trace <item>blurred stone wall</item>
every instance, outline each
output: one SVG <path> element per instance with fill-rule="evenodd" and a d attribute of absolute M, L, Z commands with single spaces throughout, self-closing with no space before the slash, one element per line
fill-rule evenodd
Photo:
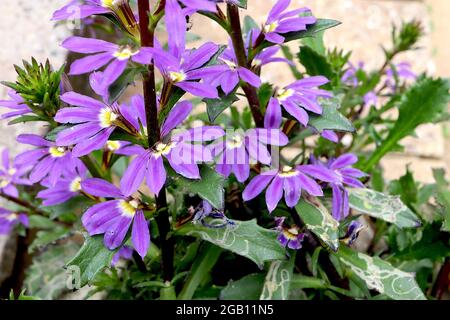
<path fill-rule="evenodd" d="M 379 66 L 384 56 L 379 45 L 389 42 L 391 24 L 397 24 L 401 21 L 416 18 L 424 22 L 428 35 L 421 42 L 422 49 L 405 55 L 399 59 L 412 62 L 414 70 L 419 73 L 426 70 L 436 74 L 450 76 L 448 35 L 450 8 L 450 0 L 429 0 L 425 1 L 409 0 L 292 0 L 292 7 L 309 6 L 317 17 L 340 20 L 344 24 L 325 33 L 328 47 L 337 47 L 353 51 L 353 62 L 364 60 L 369 68 Z M 56 67 L 64 62 L 66 54 L 58 45 L 71 31 L 65 27 L 55 28 L 50 18 L 53 11 L 69 1 L 67 0 L 0 0 L 0 11 L 2 15 L 0 22 L 0 38 L 2 45 L 0 52 L 0 79 L 12 81 L 16 78 L 12 64 L 20 64 L 22 59 L 28 59 L 33 56 L 42 62 L 48 57 Z M 404 173 L 406 164 L 410 164 L 418 179 L 429 182 L 431 178 L 431 167 L 445 167 L 445 161 L 450 164 L 449 142 L 445 143 L 440 127 L 435 126 L 421 128 L 418 132 L 418 138 L 407 140 L 406 154 L 389 156 L 383 163 L 389 178 L 396 178 Z M 14 153 L 22 150 L 15 141 L 15 137 L 18 133 L 35 132 L 43 129 L 36 126 L 25 125 L 7 126 L 6 121 L 0 121 L 0 148 L 9 147 Z M 211 40 L 223 43 L 227 41 L 225 34 L 216 24 L 208 21 L 201 17 L 195 17 L 193 21 L 193 32 Z M 0 283 L 10 271 L 14 253 L 14 245 L 9 247 L 8 254 L 2 249 L 6 237 L 0 237 L 0 270 Z M 253 16 L 261 23 L 276 0 L 249 0 L 249 7 Z M 263 75 L 266 79 L 282 84 L 288 83 L 291 79 L 290 72 L 278 64 L 267 69 Z M 0 100 L 6 97 L 6 88 L 0 87 Z"/>

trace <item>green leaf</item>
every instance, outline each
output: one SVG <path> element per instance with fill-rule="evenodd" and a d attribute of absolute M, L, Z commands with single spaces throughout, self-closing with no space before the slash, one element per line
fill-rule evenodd
<path fill-rule="evenodd" d="M 248 0 L 238 0 L 237 5 L 238 6 L 242 8 L 247 9 L 247 4 Z"/>
<path fill-rule="evenodd" d="M 324 31 L 323 31 L 316 33 L 315 37 L 306 38 L 302 39 L 302 43 L 306 46 L 312 49 L 319 54 L 323 56 L 327 55 L 326 54 L 326 48 L 324 42 Z"/>
<path fill-rule="evenodd" d="M 52 246 L 40 255 L 34 255 L 32 263 L 26 273 L 26 277 L 24 281 L 24 286 L 28 295 L 31 295 L 37 298 L 47 300 L 54 300 L 60 298 L 61 294 L 68 292 L 67 283 L 68 274 L 64 268 L 64 260 L 75 255 L 79 247 L 79 246 L 71 242 L 62 245 Z"/>
<path fill-rule="evenodd" d="M 339 98 L 332 98 L 330 99 L 324 99 L 319 102 L 323 108 L 323 115 L 310 114 L 310 119 L 309 124 L 320 132 L 324 130 L 330 130 L 348 132 L 354 132 L 354 128 L 349 120 L 342 115 L 338 110 L 339 106 Z"/>
<path fill-rule="evenodd" d="M 118 100 L 120 97 L 129 86 L 135 82 L 136 77 L 142 74 L 146 70 L 142 67 L 135 67 L 131 68 L 127 68 L 122 74 L 109 88 L 109 103 L 112 103 Z"/>
<path fill-rule="evenodd" d="M 443 209 L 444 217 L 444 221 L 442 226 L 442 230 L 450 232 L 450 191 L 449 184 L 446 180 L 445 175 L 445 170 L 441 169 L 433 169 L 433 175 L 436 181 L 437 187 L 437 200 L 441 205 Z"/>
<path fill-rule="evenodd" d="M 29 216 L 29 227 L 31 228 L 44 229 L 52 229 L 56 227 L 57 225 L 55 222 L 48 218 L 43 216 L 37 215 L 33 215 Z"/>
<path fill-rule="evenodd" d="M 8 125 L 12 125 L 22 123 L 32 122 L 39 121 L 43 121 L 39 116 L 29 115 L 23 115 L 25 116 L 21 116 L 9 122 L 8 121 Z"/>
<path fill-rule="evenodd" d="M 387 262 L 377 257 L 371 257 L 362 253 L 354 251 L 346 247 L 342 246 L 336 255 L 340 260 L 351 272 L 364 281 L 369 289 L 375 290 L 382 294 L 384 294 L 395 300 L 426 300 L 425 296 L 417 284 L 413 274 L 405 272 L 395 268 Z"/>
<path fill-rule="evenodd" d="M 46 246 L 66 236 L 70 231 L 70 229 L 64 227 L 58 226 L 53 229 L 46 231 L 48 230 L 41 230 L 37 232 L 36 237 L 32 243 L 29 247 L 29 252 L 32 252 L 37 248 L 41 247 Z"/>
<path fill-rule="evenodd" d="M 339 224 L 331 215 L 327 209 L 317 198 L 309 197 L 308 200 L 303 198 L 296 206 L 296 210 L 305 224 L 307 228 L 313 232 L 317 236 L 328 246 L 334 251 L 337 251 L 339 247 Z"/>
<path fill-rule="evenodd" d="M 416 128 L 422 124 L 434 122 L 447 112 L 447 104 L 449 100 L 449 94 L 450 82 L 442 79 L 422 78 L 405 93 L 401 100 L 399 108 L 399 115 L 397 120 L 387 136 L 382 143 L 374 152 L 366 163 L 362 167 L 363 171 L 368 172 L 380 161 L 383 156 L 394 148 L 400 140 L 413 133 Z"/>
<path fill-rule="evenodd" d="M 201 170 L 201 179 L 197 180 L 191 180 L 177 175 L 175 179 L 177 185 L 183 189 L 185 193 L 196 194 L 203 199 L 208 201 L 211 205 L 217 209 L 222 209 L 224 206 L 224 184 L 225 180 L 223 176 L 219 174 L 214 170 L 204 165 Z"/>
<path fill-rule="evenodd" d="M 349 204 L 351 208 L 357 211 L 394 224 L 400 228 L 410 228 L 417 227 L 421 225 L 420 219 L 402 202 L 399 196 L 391 196 L 369 189 L 361 189 L 348 189 L 349 195 Z"/>
<path fill-rule="evenodd" d="M 258 24 L 252 17 L 247 15 L 247 16 L 244 17 L 243 32 L 246 36 L 252 29 L 257 29 L 259 28 Z"/>
<path fill-rule="evenodd" d="M 319 33 L 330 28 L 336 27 L 342 23 L 336 20 L 326 19 L 317 19 L 316 23 L 308 27 L 307 30 L 287 33 L 283 35 L 285 38 L 285 43 L 291 41 L 309 37 L 315 37 Z M 261 47 L 261 49 L 269 47 L 275 45 L 267 41 L 264 41 Z"/>
<path fill-rule="evenodd" d="M 221 92 L 218 99 L 210 99 L 206 98 L 202 100 L 207 104 L 207 111 L 210 122 L 214 123 L 217 118 L 222 112 L 228 108 L 235 102 L 239 100 L 235 94 L 233 93 L 226 95 L 222 93 Z"/>
<path fill-rule="evenodd" d="M 79 268 L 81 277 L 80 281 L 81 287 L 92 281 L 96 275 L 106 267 L 110 266 L 112 258 L 115 252 L 106 248 L 103 242 L 103 236 L 96 236 L 92 237 L 86 236 L 85 241 L 82 247 L 74 258 L 66 264 L 66 267 L 74 266 Z"/>
<path fill-rule="evenodd" d="M 56 141 L 56 138 L 58 134 L 62 131 L 71 127 L 71 125 L 60 125 L 52 130 L 46 134 L 45 139 L 49 140 L 50 141 Z"/>
<path fill-rule="evenodd" d="M 220 300 L 259 300 L 264 284 L 265 279 L 265 275 L 262 273 L 255 273 L 247 275 L 240 279 L 236 281 L 230 281 L 226 287 L 221 290 L 220 296 Z"/>
<path fill-rule="evenodd" d="M 326 57 L 320 54 L 313 49 L 307 46 L 302 46 L 298 54 L 298 58 L 300 62 L 305 68 L 308 75 L 312 76 L 316 76 L 320 75 L 324 76 L 329 79 L 333 79 L 334 75 L 332 67 L 327 60 Z M 331 84 L 329 83 L 323 86 L 326 89 L 331 90 Z"/>
<path fill-rule="evenodd" d="M 264 109 L 267 106 L 269 101 L 272 96 L 273 92 L 273 86 L 269 83 L 263 83 L 258 90 L 258 99 L 260 103 L 260 104 Z"/>
<path fill-rule="evenodd" d="M 234 224 L 229 224 L 225 227 L 217 228 L 209 228 L 204 226 L 191 223 L 180 228 L 176 233 L 180 235 L 186 235 L 198 237 L 204 240 L 212 243 L 222 248 L 243 256 L 255 262 L 258 266 L 262 267 L 265 261 L 281 260 L 285 259 L 285 250 L 277 240 L 277 231 L 265 229 L 257 225 L 256 220 L 250 221 L 230 221 Z M 217 221 L 213 220 L 210 224 L 213 224 Z M 221 225 L 224 222 L 220 220 Z"/>
<path fill-rule="evenodd" d="M 295 262 L 295 255 L 293 255 L 289 261 L 280 261 L 280 260 L 271 262 L 269 269 L 266 276 L 263 288 L 261 293 L 260 300 L 287 300 L 289 296 L 291 282 L 293 275 L 293 270 Z"/>

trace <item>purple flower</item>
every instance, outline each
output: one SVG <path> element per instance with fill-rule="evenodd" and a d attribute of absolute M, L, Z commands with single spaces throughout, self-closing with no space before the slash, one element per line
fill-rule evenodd
<path fill-rule="evenodd" d="M 389 68 L 387 69 L 386 74 L 387 79 L 386 80 L 386 86 L 391 89 L 392 92 L 395 92 L 397 88 L 397 83 L 401 81 L 402 80 L 414 80 L 418 77 L 417 76 L 412 70 L 410 64 L 406 62 L 402 62 L 398 64 L 395 64 Z"/>
<path fill-rule="evenodd" d="M 354 65 L 350 62 L 348 62 L 348 68 L 344 73 L 341 79 L 342 82 L 350 86 L 354 87 L 358 87 L 359 82 L 357 74 L 359 71 L 364 69 L 364 64 L 363 62 L 359 62 L 357 66 Z"/>
<path fill-rule="evenodd" d="M 2 152 L 2 160 L 0 168 L 0 192 L 13 197 L 18 197 L 19 195 L 16 185 L 29 185 L 30 183 L 28 179 L 22 178 L 30 169 L 29 164 L 21 165 L 13 164 L 10 162 L 8 149 L 4 149 Z"/>
<path fill-rule="evenodd" d="M 139 199 L 126 196 L 115 186 L 103 180 L 95 178 L 91 178 L 81 182 L 81 186 L 82 190 L 89 194 L 94 196 L 112 199 L 95 205 L 88 209 L 82 217 L 82 223 L 91 236 L 100 234 L 104 234 L 104 242 L 106 247 L 112 250 L 121 246 L 130 227 L 132 224 L 131 239 L 134 248 L 143 259 L 147 253 L 150 243 L 150 235 L 148 223 L 145 218 L 141 203 Z"/>
<path fill-rule="evenodd" d="M 200 48 L 191 50 L 185 50 L 186 19 L 177 1 L 167 1 L 166 6 L 166 11 L 171 13 L 166 15 L 166 23 L 168 35 L 170 34 L 167 52 L 158 47 L 148 49 L 153 56 L 155 65 L 160 71 L 164 77 L 165 81 L 183 90 L 196 96 L 208 98 L 218 98 L 217 89 L 208 83 L 198 82 L 206 77 L 217 75 L 222 72 L 222 68 L 215 66 L 201 68 L 214 56 L 220 47 L 210 42 L 203 44 Z"/>
<path fill-rule="evenodd" d="M 62 47 L 71 51 L 91 55 L 77 60 L 73 62 L 70 68 L 70 75 L 79 75 L 95 71 L 107 65 L 103 73 L 103 86 L 107 87 L 116 81 L 126 68 L 130 60 L 136 62 L 140 63 L 151 60 L 151 56 L 146 48 L 134 48 L 130 46 L 121 46 L 102 40 L 74 36 L 67 39 L 62 43 Z"/>
<path fill-rule="evenodd" d="M 364 106 L 367 107 L 374 106 L 376 105 L 378 101 L 378 97 L 374 91 L 371 91 L 366 94 L 365 94 L 363 98 L 364 102 Z"/>
<path fill-rule="evenodd" d="M 99 0 L 87 0 L 83 1 L 77 0 L 71 0 L 69 3 L 60 9 L 54 12 L 52 19 L 56 21 L 71 19 L 72 20 L 79 19 L 83 19 L 92 15 L 101 14 L 112 13 L 111 7 L 106 4 L 111 3 L 112 6 L 113 0 L 109 1 Z"/>
<path fill-rule="evenodd" d="M 325 90 L 315 88 L 329 82 L 324 76 L 314 76 L 314 77 L 304 78 L 276 91 L 275 96 L 270 99 L 266 112 L 266 119 L 272 118 L 274 114 L 281 114 L 281 106 L 292 116 L 305 126 L 307 126 L 309 119 L 308 111 L 318 114 L 322 114 L 322 108 L 318 101 L 318 97 L 331 98 L 333 94 Z"/>
<path fill-rule="evenodd" d="M 284 220 L 285 222 L 285 217 L 276 217 L 276 224 L 277 224 L 276 228 L 279 232 L 277 239 L 283 247 L 287 247 L 294 250 L 298 250 L 302 248 L 302 243 L 306 234 L 300 232 L 299 227 L 294 225 L 290 226 L 285 225 Z"/>
<path fill-rule="evenodd" d="M 335 173 L 322 166 L 312 165 L 299 165 L 295 167 L 285 166 L 279 171 L 272 170 L 262 173 L 251 180 L 243 192 L 243 200 L 248 201 L 256 197 L 267 187 L 266 194 L 266 204 L 270 213 L 274 210 L 283 196 L 283 190 L 286 205 L 291 208 L 295 206 L 299 201 L 302 190 L 313 196 L 323 196 L 323 192 L 319 184 L 313 178 L 323 181 L 329 182 L 338 179 Z"/>
<path fill-rule="evenodd" d="M 334 131 L 330 130 L 323 130 L 321 134 L 322 137 L 332 142 L 337 143 L 339 142 L 339 138 L 337 134 Z"/>
<path fill-rule="evenodd" d="M 96 100 L 90 97 L 73 92 L 67 92 L 61 96 L 61 100 L 77 107 L 69 107 L 60 109 L 55 116 L 55 120 L 60 123 L 75 124 L 75 125 L 62 131 L 57 135 L 56 142 L 58 146 L 68 146 L 75 145 L 72 152 L 75 157 L 81 157 L 95 150 L 101 149 L 106 145 L 109 138 L 112 133 L 117 127 L 134 132 L 139 129 L 139 125 L 136 127 L 127 120 L 128 117 L 133 119 L 137 116 L 131 115 L 130 107 L 121 106 L 117 103 L 110 104 Z M 100 94 L 103 93 L 102 87 L 99 88 L 93 85 L 94 91 Z M 91 80 L 97 75 L 92 74 Z M 136 108 L 136 114 L 139 112 Z M 144 121 L 143 125 L 147 125 Z M 107 97 L 104 97 L 105 102 Z"/>
<path fill-rule="evenodd" d="M 291 32 L 306 30 L 308 25 L 316 23 L 316 18 L 311 15 L 311 11 L 307 8 L 302 8 L 286 12 L 284 12 L 290 4 L 291 0 L 279 0 L 274 6 L 270 12 L 267 21 L 263 27 L 263 31 L 265 35 L 265 39 L 270 42 L 277 44 L 283 43 L 285 39 L 284 34 Z"/>
<path fill-rule="evenodd" d="M 38 135 L 30 134 L 22 134 L 17 137 L 17 142 L 30 145 L 37 147 L 36 149 L 26 151 L 18 155 L 15 159 L 15 165 L 19 167 L 24 166 L 29 166 L 33 168 L 30 173 L 29 179 L 32 183 L 36 183 L 48 176 L 48 183 L 51 185 L 55 185 L 62 175 L 65 169 L 69 166 L 74 166 L 75 164 L 70 151 L 67 147 L 58 146 L 55 142 L 49 141 Z"/>
<path fill-rule="evenodd" d="M 243 182 L 248 179 L 250 172 L 250 164 L 259 162 L 268 165 L 273 161 L 266 145 L 283 146 L 288 143 L 288 139 L 286 135 L 278 129 L 266 129 L 258 128 L 256 129 L 251 129 L 245 132 L 241 130 L 232 132 L 223 138 L 209 146 L 213 156 L 217 158 L 216 171 L 225 177 L 227 177 L 233 172 L 239 182 Z"/>
<path fill-rule="evenodd" d="M 2 208 L 0 208 L 0 235 L 2 235 L 9 234 L 12 230 L 17 224 L 21 224 L 26 227 L 28 227 L 29 223 L 28 217 L 26 214 L 22 213 L 16 213 L 6 209 Z"/>
<path fill-rule="evenodd" d="M 121 181 L 121 189 L 124 194 L 128 196 L 135 192 L 140 186 L 145 177 L 148 186 L 153 193 L 158 195 L 166 180 L 166 172 L 163 159 L 167 159 L 171 167 L 178 173 L 189 179 L 201 179 L 197 162 L 211 161 L 212 157 L 208 149 L 200 144 L 192 144 L 192 142 L 201 142 L 213 140 L 224 135 L 223 129 L 215 126 L 207 127 L 199 127 L 176 133 L 172 131 L 184 121 L 192 110 L 192 105 L 189 101 L 184 101 L 179 103 L 172 109 L 161 128 L 161 133 L 159 141 L 149 149 L 145 149 L 141 147 L 138 155 L 130 164 Z"/>
<path fill-rule="evenodd" d="M 358 179 L 366 176 L 366 174 L 359 170 L 351 166 L 359 160 L 354 154 L 344 154 L 335 159 L 330 159 L 326 165 L 317 160 L 312 157 L 311 161 L 320 167 L 331 169 L 338 178 L 334 180 L 328 181 L 332 189 L 333 200 L 332 203 L 332 215 L 337 220 L 342 220 L 349 215 L 348 193 L 345 187 L 347 186 L 353 188 L 363 188 L 365 187 Z"/>
<path fill-rule="evenodd" d="M 194 213 L 193 223 L 200 223 L 204 226 L 208 228 L 213 228 L 215 229 L 227 227 L 229 225 L 234 225 L 234 222 L 228 219 L 225 215 L 223 209 L 220 210 L 213 208 L 211 204 L 207 201 L 203 200 L 199 206 L 194 210 L 193 215 Z M 214 225 L 207 222 L 208 217 L 209 218 L 213 219 Z M 221 220 L 222 222 L 218 222 Z"/>
<path fill-rule="evenodd" d="M 50 184 L 46 178 L 40 183 L 44 186 L 48 189 L 40 191 L 37 195 L 37 198 L 43 199 L 42 206 L 51 206 L 63 203 L 80 194 L 82 190 L 81 186 L 81 182 L 87 178 L 87 170 L 83 163 L 79 159 L 74 159 L 74 164 L 76 164 L 74 167 L 70 166 L 66 167 L 63 173 L 61 178 L 57 181 L 55 185 Z"/>
<path fill-rule="evenodd" d="M 139 35 L 138 19 L 131 8 L 128 0 L 86 0 L 82 1 L 78 0 L 73 0 L 53 14 L 52 20 L 56 21 L 67 20 L 79 20 L 87 18 L 92 15 L 101 15 L 105 14 L 114 16 L 115 20 L 119 21 L 127 31 L 136 36 Z"/>
<path fill-rule="evenodd" d="M 12 99 L 8 100 L 0 100 L 0 106 L 3 107 L 13 110 L 9 112 L 1 115 L 0 119 L 5 119 L 23 115 L 31 112 L 31 109 L 25 104 L 25 100 L 18 94 L 13 90 L 9 88 L 8 92 L 8 96 Z"/>
<path fill-rule="evenodd" d="M 237 5 L 239 2 L 239 0 L 179 0 L 185 7 L 186 5 L 186 10 L 184 11 L 186 15 L 190 15 L 195 12 L 200 11 L 212 12 L 216 13 L 217 11 L 217 4 L 220 3 L 225 3 Z M 169 0 L 172 1 L 176 1 L 174 0 Z"/>
<path fill-rule="evenodd" d="M 259 68 L 265 65 L 272 63 L 281 62 L 289 64 L 289 65 L 293 65 L 293 62 L 285 58 L 275 56 L 280 51 L 280 47 L 273 46 L 266 49 L 265 49 L 256 55 L 252 62 L 252 67 Z"/>
<path fill-rule="evenodd" d="M 250 70 L 246 68 L 238 66 L 237 59 L 232 45 L 230 41 L 228 48 L 221 54 L 219 59 L 223 64 L 216 65 L 214 68 L 216 68 L 221 71 L 219 75 L 210 76 L 208 80 L 212 85 L 216 86 L 220 86 L 225 93 L 228 94 L 233 91 L 238 84 L 240 80 L 246 82 L 255 87 L 260 87 L 261 83 L 259 76 L 258 76 Z"/>
<path fill-rule="evenodd" d="M 360 222 L 356 221 L 352 221 L 349 225 L 346 234 L 340 240 L 347 244 L 347 245 L 351 245 L 355 242 L 358 237 L 360 232 L 364 229 L 364 227 Z"/>
<path fill-rule="evenodd" d="M 114 267 L 118 264 L 119 260 L 123 259 L 124 260 L 131 260 L 132 258 L 133 252 L 133 248 L 126 246 L 124 246 L 118 250 L 114 255 L 111 262 L 111 266 Z"/>

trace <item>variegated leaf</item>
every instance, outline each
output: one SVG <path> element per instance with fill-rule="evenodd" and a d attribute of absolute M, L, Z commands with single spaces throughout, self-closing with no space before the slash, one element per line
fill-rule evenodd
<path fill-rule="evenodd" d="M 421 224 L 419 218 L 401 201 L 400 197 L 387 195 L 370 189 L 349 189 L 349 202 L 351 208 L 360 212 L 385 221 L 392 223 L 401 228 L 419 227 Z"/>
<path fill-rule="evenodd" d="M 327 245 L 334 251 L 337 251 L 339 244 L 339 233 L 338 228 L 339 224 L 331 215 L 325 206 L 316 198 L 308 197 L 308 199 L 304 198 L 297 204 L 296 209 L 308 229 L 316 235 Z"/>
<path fill-rule="evenodd" d="M 345 266 L 365 282 L 368 288 L 375 290 L 382 294 L 384 294 L 395 300 L 426 300 L 425 296 L 417 284 L 413 274 L 405 272 L 395 268 L 387 262 L 377 257 L 371 257 L 362 253 L 354 251 L 347 247 L 342 246 L 336 255 Z"/>

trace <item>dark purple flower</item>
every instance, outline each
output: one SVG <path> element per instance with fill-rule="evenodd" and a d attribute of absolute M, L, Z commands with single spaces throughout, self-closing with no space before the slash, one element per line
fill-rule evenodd
<path fill-rule="evenodd" d="M 315 77 L 304 78 L 276 91 L 275 96 L 270 99 L 266 113 L 266 117 L 271 118 L 273 113 L 277 114 L 281 113 L 281 106 L 292 116 L 305 126 L 307 126 L 309 119 L 308 111 L 318 114 L 322 114 L 322 108 L 318 101 L 318 97 L 330 98 L 334 95 L 328 91 L 315 88 L 330 82 L 325 77 L 319 76 L 313 76 Z"/>
<path fill-rule="evenodd" d="M 347 230 L 346 234 L 340 240 L 347 244 L 347 245 L 351 245 L 355 242 L 358 237 L 363 228 L 364 230 L 364 226 L 359 222 L 355 220 L 350 223 Z"/>
<path fill-rule="evenodd" d="M 74 165 L 74 160 L 70 151 L 67 147 L 58 146 L 55 142 L 49 141 L 38 135 L 30 134 L 22 134 L 17 137 L 17 142 L 30 145 L 37 147 L 36 149 L 26 151 L 18 155 L 15 159 L 15 166 L 29 166 L 33 168 L 30 173 L 29 177 L 30 183 L 36 183 L 48 176 L 48 184 L 55 185 L 62 175 L 66 167 Z"/>
<path fill-rule="evenodd" d="M 225 215 L 223 209 L 217 209 L 213 208 L 211 204 L 207 200 L 203 200 L 199 206 L 194 210 L 194 214 L 193 223 L 200 223 L 204 226 L 209 228 L 213 228 L 215 229 L 227 227 L 229 225 L 234 225 L 234 222 L 228 219 Z M 207 218 L 212 219 L 213 224 L 207 222 Z"/>
<path fill-rule="evenodd" d="M 263 27 L 263 31 L 265 35 L 266 40 L 273 43 L 280 44 L 284 42 L 285 40 L 284 34 L 291 32 L 306 30 L 308 25 L 316 23 L 316 18 L 311 15 L 310 9 L 306 8 L 302 8 L 286 12 L 284 12 L 288 7 L 291 1 L 292 0 L 279 0 L 274 6 L 270 12 L 267 20 Z"/>
<path fill-rule="evenodd" d="M 217 139 L 225 134 L 222 128 L 216 126 L 206 127 L 198 127 L 177 133 L 172 131 L 185 120 L 192 110 L 192 105 L 189 101 L 184 101 L 179 103 L 172 109 L 161 128 L 161 133 L 160 140 L 148 150 L 141 147 L 138 155 L 130 164 L 121 181 L 121 189 L 124 194 L 128 196 L 135 192 L 140 186 L 143 180 L 146 179 L 147 185 L 153 193 L 158 194 L 166 180 L 166 172 L 163 159 L 167 159 L 171 167 L 178 173 L 189 179 L 201 179 L 197 162 L 211 161 L 212 157 L 208 149 L 200 144 L 192 144 L 192 142 L 202 142 Z"/>
<path fill-rule="evenodd" d="M 150 235 L 148 223 L 145 218 L 141 203 L 139 199 L 126 196 L 115 186 L 106 181 L 92 177 L 81 182 L 81 187 L 84 192 L 94 196 L 112 199 L 95 205 L 88 209 L 84 214 L 82 218 L 83 225 L 91 236 L 100 234 L 104 234 L 104 242 L 106 247 L 112 250 L 117 248 L 122 245 L 131 225 L 132 225 L 131 238 L 134 249 L 135 249 L 143 259 L 147 253 L 150 243 Z"/>
<path fill-rule="evenodd" d="M 357 156 L 349 153 L 350 154 L 344 154 L 335 159 L 330 159 L 325 165 L 312 157 L 311 162 L 323 168 L 327 168 L 333 171 L 338 178 L 334 180 L 328 181 L 332 189 L 333 200 L 332 205 L 332 215 L 338 221 L 343 219 L 349 215 L 348 193 L 345 187 L 358 188 L 364 188 L 365 186 L 358 179 L 366 176 L 366 174 L 359 170 L 352 167 L 358 160 Z"/>
<path fill-rule="evenodd" d="M 82 190 L 81 186 L 81 182 L 87 178 L 87 170 L 83 163 L 79 159 L 74 159 L 73 162 L 75 165 L 74 167 L 70 166 L 66 167 L 62 175 L 58 181 L 53 185 L 49 183 L 48 179 L 45 179 L 40 183 L 44 186 L 48 188 L 41 191 L 37 194 L 37 198 L 43 199 L 42 206 L 51 206 L 63 203 L 80 194 Z"/>
<path fill-rule="evenodd" d="M 126 68 L 129 61 L 141 63 L 144 61 L 149 63 L 151 59 L 151 55 L 146 48 L 135 48 L 128 46 L 120 46 L 103 40 L 73 36 L 65 40 L 62 44 L 64 48 L 77 53 L 90 54 L 89 56 L 76 60 L 72 64 L 70 68 L 70 75 L 79 75 L 95 71 L 107 65 L 103 73 L 103 86 L 107 87 L 117 80 Z"/>
<path fill-rule="evenodd" d="M 300 232 L 300 230 L 296 225 L 290 226 L 286 226 L 284 222 L 286 217 L 279 217 L 275 219 L 277 224 L 276 228 L 279 232 L 277 239 L 283 247 L 287 247 L 294 250 L 298 250 L 302 248 L 302 243 L 306 234 Z"/>
<path fill-rule="evenodd" d="M 287 207 L 293 208 L 300 200 L 302 190 L 313 196 L 323 196 L 323 192 L 319 184 L 313 178 L 323 181 L 336 181 L 338 178 L 335 173 L 322 166 L 312 165 L 299 165 L 295 167 L 285 166 L 280 170 L 271 170 L 262 173 L 251 180 L 243 192 L 243 200 L 248 201 L 259 195 L 267 187 L 265 196 L 267 206 L 270 213 L 274 210 L 283 196 L 283 191 Z"/>
<path fill-rule="evenodd" d="M 114 267 L 116 266 L 121 259 L 126 260 L 131 260 L 132 258 L 133 252 L 133 248 L 126 246 L 124 246 L 118 250 L 114 255 L 111 262 L 111 266 Z"/>
<path fill-rule="evenodd" d="M 250 172 L 250 165 L 259 162 L 267 165 L 271 164 L 272 159 L 268 149 L 268 145 L 283 146 L 288 143 L 288 139 L 286 135 L 278 129 L 268 129 L 258 128 L 256 129 L 251 129 L 245 132 L 241 130 L 234 131 L 229 133 L 223 138 L 209 146 L 213 156 L 217 159 L 216 171 L 225 177 L 227 177 L 233 172 L 239 182 L 243 182 L 248 179 Z"/>
<path fill-rule="evenodd" d="M 0 119 L 5 119 L 23 115 L 31 112 L 31 109 L 25 104 L 25 100 L 18 94 L 13 90 L 9 88 L 8 92 L 8 96 L 12 99 L 8 100 L 0 100 L 0 106 L 3 107 L 7 108 L 12 110 L 12 111 L 5 113 L 0 116 Z"/>
<path fill-rule="evenodd" d="M 16 185 L 29 185 L 31 184 L 28 179 L 22 178 L 30 169 L 29 164 L 21 165 L 12 164 L 9 158 L 9 153 L 8 149 L 3 149 L 2 153 L 0 169 L 0 192 L 13 197 L 18 197 L 19 195 Z"/>
<path fill-rule="evenodd" d="M 16 213 L 6 209 L 2 208 L 0 208 L 0 235 L 2 235 L 9 234 L 12 230 L 17 224 L 21 224 L 26 227 L 28 227 L 29 223 L 28 217 L 26 214 L 22 213 Z"/>
<path fill-rule="evenodd" d="M 232 45 L 230 41 L 228 48 L 221 54 L 219 60 L 223 63 L 213 67 L 221 71 L 219 75 L 213 75 L 208 78 L 208 82 L 215 86 L 220 86 L 225 93 L 228 94 L 233 91 L 238 84 L 240 80 L 246 82 L 255 87 L 260 87 L 261 83 L 260 77 L 252 71 L 246 68 L 238 66 L 237 59 Z"/>

